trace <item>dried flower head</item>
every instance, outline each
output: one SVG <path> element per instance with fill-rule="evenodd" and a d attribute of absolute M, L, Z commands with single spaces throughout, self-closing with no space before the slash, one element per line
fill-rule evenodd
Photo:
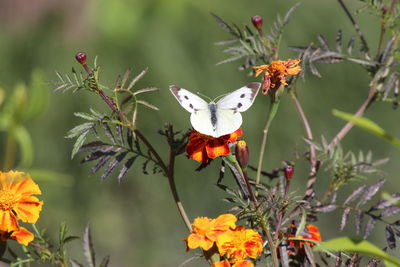
<path fill-rule="evenodd" d="M 301 67 L 297 65 L 302 61 L 299 59 L 289 59 L 286 61 L 279 60 L 277 61 L 272 61 L 272 63 L 268 65 L 264 65 L 258 66 L 253 67 L 256 77 L 264 71 L 264 81 L 262 87 L 262 92 L 265 96 L 268 93 L 269 89 L 278 89 L 282 85 L 287 85 L 286 76 L 292 76 L 296 75 L 301 71 Z"/>

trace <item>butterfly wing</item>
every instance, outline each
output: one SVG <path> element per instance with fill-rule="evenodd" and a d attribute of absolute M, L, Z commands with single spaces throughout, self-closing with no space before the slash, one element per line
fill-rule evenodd
<path fill-rule="evenodd" d="M 260 83 L 254 83 L 250 83 L 236 90 L 222 98 L 217 102 L 217 109 L 228 109 L 233 110 L 237 112 L 244 112 L 252 105 L 261 85 Z"/>
<path fill-rule="evenodd" d="M 214 132 L 214 137 L 217 137 L 232 133 L 237 130 L 241 126 L 242 122 L 242 117 L 240 113 L 233 110 L 225 109 L 217 109 L 216 113 L 217 119 L 217 120 Z"/>
<path fill-rule="evenodd" d="M 170 90 L 175 97 L 184 109 L 191 113 L 190 121 L 191 119 L 191 124 L 195 130 L 199 132 L 207 135 L 214 136 L 214 128 L 211 121 L 211 115 L 208 103 L 203 100 L 203 99 L 192 93 L 187 90 L 175 85 L 170 86 Z"/>
<path fill-rule="evenodd" d="M 208 109 L 208 103 L 201 98 L 185 89 L 175 85 L 173 85 L 169 87 L 169 88 L 171 92 L 175 97 L 184 109 L 185 108 L 188 112 L 193 113 L 197 111 L 204 110 Z"/>

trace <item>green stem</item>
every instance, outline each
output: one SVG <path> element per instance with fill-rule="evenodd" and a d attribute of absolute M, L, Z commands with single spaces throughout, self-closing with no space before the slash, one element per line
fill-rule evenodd
<path fill-rule="evenodd" d="M 260 224 L 263 231 L 267 239 L 269 248 L 271 253 L 272 261 L 274 267 L 279 267 L 279 263 L 276 246 L 275 245 L 273 241 L 273 239 L 266 221 L 265 222 L 265 218 L 262 214 L 261 215 L 259 210 L 256 210 L 256 213 L 258 217 L 260 220 Z"/>
<path fill-rule="evenodd" d="M 264 128 L 259 157 L 257 168 L 256 180 L 256 184 L 257 186 L 260 182 L 261 172 L 262 168 L 262 164 L 264 156 L 265 148 L 267 139 L 268 131 L 269 133 L 269 128 L 273 120 L 274 119 L 278 109 L 280 101 L 279 99 L 275 99 L 271 96 L 271 103 L 267 121 Z"/>

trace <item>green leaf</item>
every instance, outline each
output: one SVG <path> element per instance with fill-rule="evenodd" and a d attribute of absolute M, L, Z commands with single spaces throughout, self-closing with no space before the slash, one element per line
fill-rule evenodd
<path fill-rule="evenodd" d="M 353 123 L 357 126 L 375 135 L 388 141 L 393 145 L 399 147 L 400 147 L 400 139 L 398 139 L 390 135 L 382 128 L 374 122 L 367 118 L 363 117 L 359 117 L 355 116 L 352 114 L 344 112 L 334 109 L 332 113 L 335 116 L 347 121 L 349 121 Z"/>
<path fill-rule="evenodd" d="M 89 130 L 87 130 L 81 134 L 77 139 L 74 145 L 71 155 L 71 160 L 79 150 L 85 141 L 86 139 L 86 137 L 89 132 Z"/>
<path fill-rule="evenodd" d="M 13 132 L 20 148 L 21 150 L 21 165 L 24 167 L 30 167 L 32 164 L 34 156 L 33 145 L 31 138 L 26 128 L 21 125 L 20 125 L 13 128 Z"/>
<path fill-rule="evenodd" d="M 81 135 L 89 130 L 93 127 L 95 123 L 89 122 L 88 123 L 84 123 L 77 126 L 70 130 L 69 131 L 67 134 L 66 138 L 73 138 Z"/>
<path fill-rule="evenodd" d="M 327 250 L 332 251 L 355 252 L 381 259 L 385 262 L 386 266 L 400 266 L 400 260 L 393 257 L 389 255 L 379 248 L 366 240 L 362 240 L 352 239 L 348 237 L 340 237 L 322 243 L 318 246 L 314 247 L 314 251 L 322 251 Z"/>

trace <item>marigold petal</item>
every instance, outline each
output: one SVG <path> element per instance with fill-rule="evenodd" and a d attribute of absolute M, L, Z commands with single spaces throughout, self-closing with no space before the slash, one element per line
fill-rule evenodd
<path fill-rule="evenodd" d="M 19 243 L 26 246 L 32 241 L 34 240 L 34 236 L 33 233 L 32 233 L 25 228 L 21 226 L 19 230 L 13 232 L 10 237 L 15 240 Z"/>
<path fill-rule="evenodd" d="M 14 210 L 17 215 L 18 219 L 20 219 L 25 222 L 32 223 L 36 223 L 39 217 L 40 212 L 42 209 L 43 201 L 39 201 L 39 199 L 34 196 L 23 197 L 18 203 L 15 204 Z"/>
<path fill-rule="evenodd" d="M 0 231 L 10 232 L 18 229 L 19 227 L 17 219 L 15 215 L 10 211 L 5 211 L 0 209 Z"/>
<path fill-rule="evenodd" d="M 230 150 L 229 145 L 222 140 L 218 139 L 214 139 L 216 140 L 210 140 L 206 147 L 207 154 L 209 158 L 216 158 L 216 157 L 228 155 L 230 152 Z"/>
<path fill-rule="evenodd" d="M 219 216 L 214 220 L 214 228 L 222 230 L 226 230 L 230 228 L 234 229 L 236 227 L 236 223 L 237 219 L 235 215 L 231 214 L 223 214 Z"/>
<path fill-rule="evenodd" d="M 190 234 L 185 241 L 187 242 L 187 247 L 191 249 L 195 249 L 199 247 L 207 251 L 208 250 L 212 247 L 214 242 L 206 238 L 205 236 L 196 234 Z"/>
<path fill-rule="evenodd" d="M 252 261 L 248 260 L 243 260 L 235 262 L 234 266 L 233 264 L 232 267 L 254 267 L 254 265 Z"/>
<path fill-rule="evenodd" d="M 225 260 L 212 264 L 211 267 L 231 267 L 231 265 L 228 260 L 225 259 Z"/>
<path fill-rule="evenodd" d="M 240 128 L 238 129 L 234 132 L 229 135 L 229 142 L 231 143 L 235 143 L 237 139 L 238 138 L 242 136 L 243 134 L 242 129 Z"/>
<path fill-rule="evenodd" d="M 41 193 L 41 191 L 38 185 L 28 176 L 22 176 L 16 181 L 15 181 L 13 187 L 12 185 L 12 190 L 17 194 L 24 196 L 29 195 L 40 195 Z"/>

